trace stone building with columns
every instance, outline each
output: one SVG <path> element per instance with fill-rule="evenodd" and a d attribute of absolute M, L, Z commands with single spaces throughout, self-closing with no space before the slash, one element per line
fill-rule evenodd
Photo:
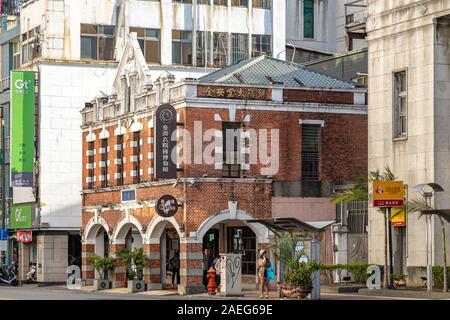
<path fill-rule="evenodd" d="M 310 222 L 334 220 L 334 212 L 323 208 L 318 200 L 329 197 L 335 185 L 344 185 L 356 180 L 367 169 L 366 128 L 367 123 L 366 90 L 354 83 L 331 77 L 287 62 L 264 56 L 242 61 L 198 79 L 175 80 L 169 72 L 152 80 L 135 34 L 131 33 L 116 75 L 111 96 L 88 102 L 82 111 L 83 175 L 82 209 L 83 241 L 83 279 L 90 281 L 97 276 L 88 258 L 94 254 L 115 256 L 117 249 L 143 247 L 149 259 L 143 274 L 149 288 L 163 288 L 168 282 L 167 263 L 176 250 L 180 252 L 180 295 L 203 291 L 202 251 L 207 247 L 214 258 L 222 253 L 242 253 L 243 284 L 254 287 L 257 282 L 257 251 L 269 245 L 272 236 L 266 228 L 249 220 L 271 218 L 291 212 L 291 216 Z M 176 177 L 169 179 L 155 179 L 155 160 L 161 151 L 155 148 L 155 108 L 168 102 L 176 109 Z M 176 214 L 169 218 L 161 217 L 155 210 L 156 201 L 164 194 L 176 198 L 179 206 Z M 125 286 L 126 270 L 117 256 L 116 268 L 109 276 L 116 286 Z M 332 235 L 328 232 L 321 237 L 324 249 L 322 260 L 330 262 Z M 227 133 L 230 129 L 238 133 L 229 145 Z M 317 206 L 310 206 L 316 199 Z M 205 155 L 211 154 L 209 161 Z"/>

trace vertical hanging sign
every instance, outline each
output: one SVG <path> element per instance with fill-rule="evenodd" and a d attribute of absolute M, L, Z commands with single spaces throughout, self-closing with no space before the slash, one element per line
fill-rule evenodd
<path fill-rule="evenodd" d="M 176 110 L 171 104 L 165 104 L 158 107 L 155 112 L 154 121 L 154 132 L 155 140 L 154 144 L 155 148 L 154 155 L 155 153 L 155 171 L 154 169 L 156 179 L 174 179 L 177 177 L 176 166 L 176 159 L 172 159 L 172 152 L 176 146 L 176 141 L 172 141 L 172 135 L 176 130 Z"/>
<path fill-rule="evenodd" d="M 12 187 L 33 187 L 34 148 L 35 122 L 35 72 L 27 71 L 11 71 L 11 143 L 11 183 Z"/>

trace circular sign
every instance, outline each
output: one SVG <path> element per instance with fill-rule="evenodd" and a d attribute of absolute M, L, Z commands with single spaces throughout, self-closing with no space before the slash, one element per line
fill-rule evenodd
<path fill-rule="evenodd" d="M 162 110 L 160 114 L 160 119 L 162 123 L 170 123 L 174 120 L 174 116 L 171 110 L 165 109 L 166 110 Z"/>
<path fill-rule="evenodd" d="M 173 196 L 169 195 L 163 195 L 163 196 L 159 198 L 156 204 L 156 210 L 158 214 L 159 215 L 166 218 L 174 216 L 177 212 L 178 208 L 178 202 Z"/>

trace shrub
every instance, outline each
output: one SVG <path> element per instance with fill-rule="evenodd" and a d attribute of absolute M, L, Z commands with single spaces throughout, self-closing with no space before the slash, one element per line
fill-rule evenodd
<path fill-rule="evenodd" d="M 372 264 L 362 263 L 353 263 L 349 264 L 334 264 L 330 265 L 328 264 L 324 264 L 320 265 L 320 269 L 325 271 L 329 280 L 332 280 L 332 271 L 337 271 L 340 275 L 343 269 L 347 271 L 351 273 L 353 280 L 357 283 L 365 284 L 369 276 L 366 269 Z M 382 273 L 383 271 L 383 266 L 379 266 Z"/>
<path fill-rule="evenodd" d="M 286 283 L 297 286 L 303 287 L 307 289 L 312 289 L 313 285 L 312 280 L 312 273 L 320 269 L 319 263 L 311 262 L 300 262 L 296 259 L 291 259 L 288 264 L 286 276 Z"/>
<path fill-rule="evenodd" d="M 135 248 L 133 249 L 122 249 L 117 252 L 117 254 L 123 261 L 126 267 L 126 274 L 128 280 L 143 280 L 143 270 L 145 266 L 147 259 L 146 255 L 144 253 L 143 248 Z"/>
<path fill-rule="evenodd" d="M 107 277 L 107 272 L 110 271 L 114 270 L 115 264 L 115 259 L 112 257 L 103 257 L 96 255 L 92 256 L 94 257 L 89 258 L 89 260 L 93 265 L 94 269 L 99 272 L 101 280 L 105 280 Z"/>
<path fill-rule="evenodd" d="M 432 267 L 433 279 L 433 287 L 440 289 L 443 289 L 444 285 L 443 284 L 444 280 L 443 267 L 441 266 L 434 266 Z M 450 277 L 450 266 L 448 267 L 447 268 L 447 276 Z M 447 287 L 450 288 L 449 284 L 448 283 Z"/>

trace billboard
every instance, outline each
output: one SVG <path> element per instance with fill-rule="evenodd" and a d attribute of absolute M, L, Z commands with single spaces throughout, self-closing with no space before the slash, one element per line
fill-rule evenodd
<path fill-rule="evenodd" d="M 404 204 L 404 186 L 403 181 L 373 181 L 372 190 L 371 195 L 374 207 L 402 207 Z"/>
<path fill-rule="evenodd" d="M 154 121 L 154 144 L 155 148 L 154 152 L 155 158 L 155 179 L 173 179 L 177 178 L 176 165 L 176 159 L 172 159 L 171 155 L 176 145 L 176 141 L 172 141 L 172 135 L 176 130 L 177 126 L 176 113 L 175 108 L 169 104 L 165 104 L 158 107 L 155 112 Z"/>
<path fill-rule="evenodd" d="M 35 72 L 27 71 L 11 71 L 11 142 L 10 150 L 11 158 L 11 187 L 33 187 L 34 150 L 35 122 Z"/>
<path fill-rule="evenodd" d="M 30 204 L 23 204 L 19 205 L 12 205 L 10 211 L 10 228 L 13 229 L 28 229 L 32 228 L 32 221 L 34 205 Z"/>

